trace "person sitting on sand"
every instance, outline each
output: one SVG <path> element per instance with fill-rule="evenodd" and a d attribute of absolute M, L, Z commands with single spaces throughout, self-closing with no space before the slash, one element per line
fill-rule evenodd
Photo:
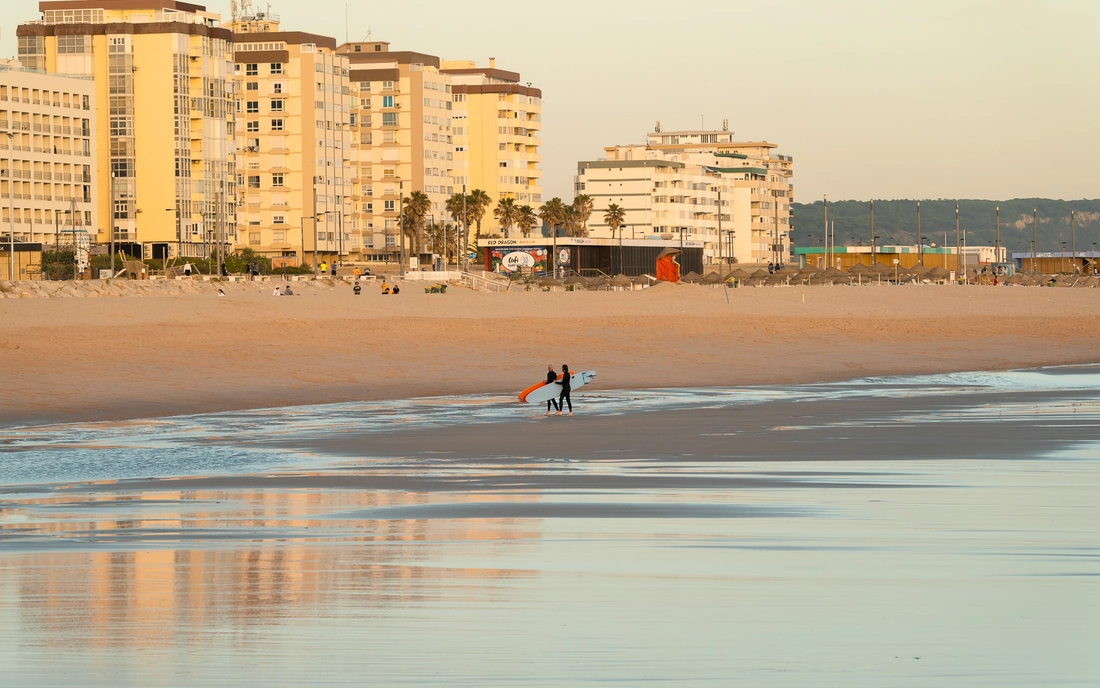
<path fill-rule="evenodd" d="M 276 286 L 274 289 L 272 296 L 281 296 L 281 294 L 280 289 Z"/>
<path fill-rule="evenodd" d="M 226 295 L 224 291 L 220 288 L 218 288 L 218 293 L 219 297 L 223 297 Z"/>
<path fill-rule="evenodd" d="M 400 289 L 398 285 L 395 284 L 392 289 L 392 294 L 396 295 L 400 293 Z"/>
<path fill-rule="evenodd" d="M 289 285 L 287 285 L 284 290 L 282 295 L 285 296 L 292 296 L 294 295 Z"/>
<path fill-rule="evenodd" d="M 390 287 L 387 282 L 383 281 L 381 289 L 382 289 L 382 294 L 384 295 L 388 295 L 392 293 Z"/>

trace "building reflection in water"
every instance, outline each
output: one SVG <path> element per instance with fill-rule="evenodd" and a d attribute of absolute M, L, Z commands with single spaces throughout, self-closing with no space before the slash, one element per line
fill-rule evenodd
<path fill-rule="evenodd" d="M 0 559 L 0 612 L 12 640 L 56 648 L 143 648 L 188 643 L 188 635 L 206 629 L 277 625 L 302 617 L 316 617 L 350 605 L 362 609 L 422 605 L 486 603 L 508 593 L 508 581 L 534 576 L 531 570 L 492 567 L 505 548 L 538 546 L 541 523 L 536 519 L 432 519 L 372 520 L 340 515 L 387 507 L 440 503 L 538 500 L 534 495 L 515 495 L 277 491 L 231 492 L 214 490 L 107 496 L 83 494 L 32 498 L 4 508 L 8 518 L 0 519 L 0 544 L 19 545 Z M 487 562 L 485 566 L 449 566 L 447 560 Z"/>

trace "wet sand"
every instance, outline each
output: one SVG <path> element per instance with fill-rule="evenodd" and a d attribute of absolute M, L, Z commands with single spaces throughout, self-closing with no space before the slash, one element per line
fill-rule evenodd
<path fill-rule="evenodd" d="M 691 285 L 665 285 L 639 292 L 485 294 L 457 288 L 444 295 L 428 295 L 411 282 L 399 297 L 384 297 L 371 288 L 358 298 L 349 289 L 294 283 L 300 297 L 273 298 L 270 284 L 226 285 L 227 297 L 207 293 L 162 295 L 152 286 L 145 297 L 0 299 L 0 369 L 4 370 L 5 402 L 0 404 L 0 427 L 60 420 L 110 420 L 321 403 L 487 393 L 511 394 L 538 379 L 548 363 L 598 370 L 601 389 L 785 384 L 842 380 L 864 375 L 909 374 L 1086 363 L 1096 360 L 1100 304 L 1093 290 L 997 287 L 808 287 L 723 290 Z"/>
<path fill-rule="evenodd" d="M 1038 372 L 957 375 L 799 386 L 578 393 L 574 418 L 549 418 L 498 397 L 360 403 L 12 430 L 0 456 L 9 477 L 0 491 L 0 661 L 13 685 L 358 685 L 367 678 L 378 685 L 662 685 L 855 686 L 1096 685 L 1100 675 L 1095 649 L 1100 599 L 1100 506 L 1100 369 L 1074 368 Z"/>

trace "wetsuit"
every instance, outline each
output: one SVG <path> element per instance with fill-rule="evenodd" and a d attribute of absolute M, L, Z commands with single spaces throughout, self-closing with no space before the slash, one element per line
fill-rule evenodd
<path fill-rule="evenodd" d="M 562 379 L 557 383 L 563 386 L 557 404 L 559 412 L 564 410 L 564 405 L 568 402 L 569 412 L 572 413 L 572 407 L 570 395 L 571 387 L 571 374 L 566 370 L 563 374 Z"/>
<path fill-rule="evenodd" d="M 554 371 L 548 371 L 546 382 L 547 385 L 554 384 L 558 378 Z M 552 407 L 556 410 L 560 410 L 557 401 L 552 398 L 547 401 L 547 410 L 548 414 Z"/>

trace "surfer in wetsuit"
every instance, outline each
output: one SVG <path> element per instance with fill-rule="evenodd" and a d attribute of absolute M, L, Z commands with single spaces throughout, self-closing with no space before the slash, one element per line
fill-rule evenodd
<path fill-rule="evenodd" d="M 546 383 L 547 385 L 554 384 L 557 379 L 557 374 L 555 373 L 553 365 L 549 365 L 547 374 Z M 560 411 L 560 409 L 556 400 L 552 398 L 547 401 L 547 405 L 546 416 L 550 416 L 551 408 Z"/>
<path fill-rule="evenodd" d="M 570 373 L 567 365 L 563 364 L 562 369 L 562 379 L 556 382 L 563 387 L 556 405 L 558 409 L 556 415 L 561 415 L 565 404 L 568 403 L 569 409 L 568 415 L 572 416 L 572 407 L 570 395 L 571 385 Z"/>

